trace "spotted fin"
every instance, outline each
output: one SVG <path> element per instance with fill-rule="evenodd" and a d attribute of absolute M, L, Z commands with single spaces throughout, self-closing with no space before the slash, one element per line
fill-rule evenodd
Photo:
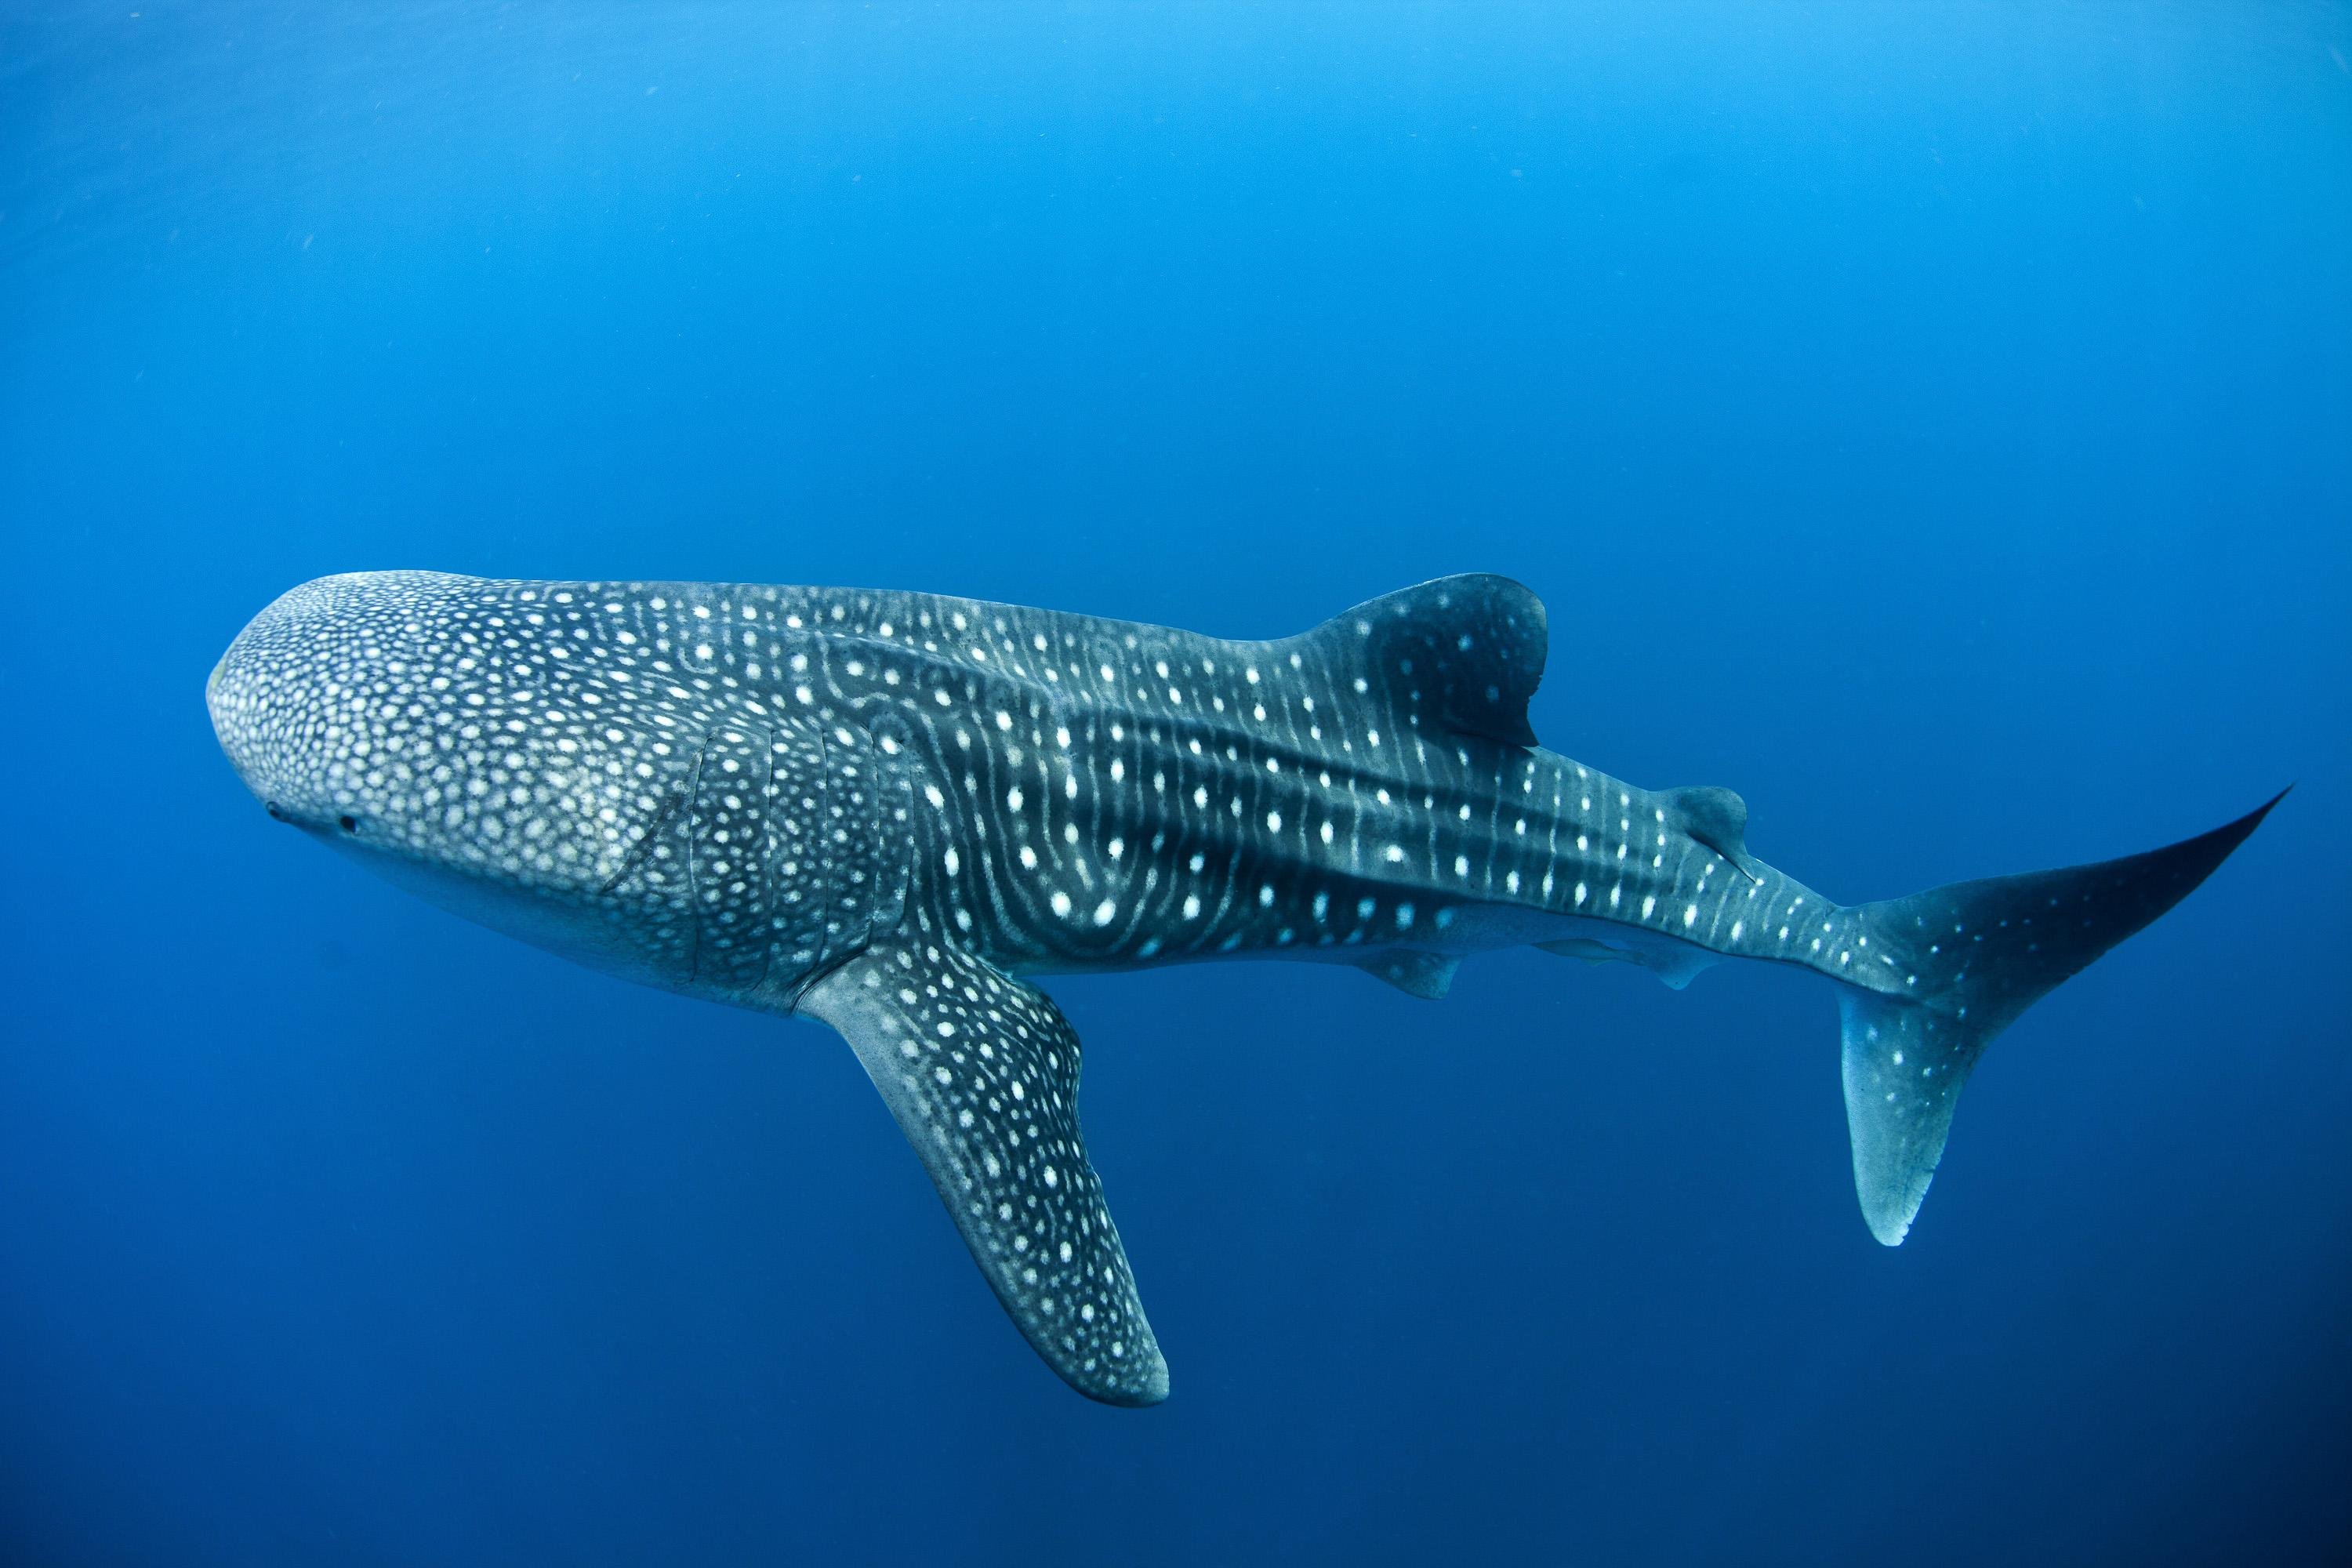
<path fill-rule="evenodd" d="M 2217 868 L 2278 802 L 2274 799 L 2231 824 L 2164 848 L 2101 863 L 1956 884 L 1857 909 L 1880 952 L 1902 954 L 1903 979 L 1874 988 L 1841 984 L 1842 1068 L 1858 1197 L 1872 1235 L 1887 1247 L 1903 1242 L 1940 1162 L 1961 1088 L 1990 1040 L 2047 992 L 2170 909 Z"/>
<path fill-rule="evenodd" d="M 1167 1398 L 1167 1370 L 1081 1138 L 1076 1106 L 1081 1047 L 1075 1032 L 1049 997 L 962 951 L 909 941 L 871 948 L 810 987 L 797 1009 L 832 1026 L 845 1037 L 921 1160 L 989 1284 L 1022 1333 L 1059 1376 L 1088 1397 L 1118 1405 L 1149 1405 Z"/>
<path fill-rule="evenodd" d="M 1354 961 L 1358 967 L 1410 995 L 1427 1000 L 1441 1000 L 1446 994 L 1462 961 L 1460 955 L 1410 949 L 1392 949 L 1366 954 Z"/>
<path fill-rule="evenodd" d="M 1511 745 L 1537 744 L 1527 710 L 1542 676 L 1548 649 L 1548 619 L 1542 602 L 1522 584 L 1494 574 L 1465 574 L 1439 579 L 1360 604 L 1295 641 L 1338 669 L 1357 668 L 1362 680 L 1385 688 L 1401 711 L 1429 710 L 1444 729 Z"/>
<path fill-rule="evenodd" d="M 1743 798 L 1734 791 L 1719 786 L 1685 786 L 1662 792 L 1673 821 L 1687 837 L 1719 855 L 1752 882 L 1761 881 L 1743 842 L 1748 810 Z"/>

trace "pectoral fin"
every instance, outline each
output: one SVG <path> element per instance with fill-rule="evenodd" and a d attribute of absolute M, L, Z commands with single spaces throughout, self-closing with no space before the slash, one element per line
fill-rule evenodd
<path fill-rule="evenodd" d="M 911 940 L 869 949 L 810 987 L 797 1009 L 828 1023 L 845 1037 L 915 1149 L 992 1289 L 1032 1347 L 1077 1392 L 1111 1405 L 1148 1406 L 1168 1396 L 1168 1373 L 1082 1140 L 1076 1109 L 1081 1048 L 1075 1032 L 1049 998 L 966 952 Z"/>

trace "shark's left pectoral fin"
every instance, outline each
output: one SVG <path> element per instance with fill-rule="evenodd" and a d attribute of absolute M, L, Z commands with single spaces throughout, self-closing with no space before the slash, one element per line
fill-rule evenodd
<path fill-rule="evenodd" d="M 1081 1136 L 1076 1106 L 1081 1049 L 1075 1031 L 1045 994 L 953 946 L 912 940 L 869 949 L 809 988 L 797 1009 L 834 1026 L 846 1038 L 920 1158 L 988 1282 L 1024 1336 L 1063 1379 L 1087 1396 L 1118 1405 L 1149 1405 L 1168 1396 L 1168 1373 Z"/>

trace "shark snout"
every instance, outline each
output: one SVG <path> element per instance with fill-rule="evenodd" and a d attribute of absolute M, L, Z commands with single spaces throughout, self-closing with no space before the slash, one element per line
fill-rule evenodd
<path fill-rule="evenodd" d="M 205 683 L 205 704 L 217 743 L 243 783 L 267 804 L 284 792 L 284 780 L 273 776 L 283 769 L 306 726 L 299 716 L 305 704 L 298 660 L 254 634 L 263 622 L 257 617 L 219 658 Z"/>
<path fill-rule="evenodd" d="M 250 784 L 245 759 L 244 727 L 240 721 L 239 704 L 231 684 L 231 661 L 235 645 L 215 663 L 205 682 L 205 706 L 216 741 L 241 779 Z"/>
<path fill-rule="evenodd" d="M 462 580 L 415 573 L 363 573 L 318 578 L 282 594 L 242 629 L 213 668 L 205 681 L 205 701 L 217 742 L 241 780 L 275 818 L 321 832 L 348 834 L 372 811 L 366 797 L 383 773 L 373 705 L 415 658 L 419 611 Z"/>
<path fill-rule="evenodd" d="M 230 657 L 226 651 L 210 670 L 205 683 L 205 700 L 215 738 L 241 780 L 257 795 L 272 820 L 291 821 L 274 800 L 254 786 L 241 756 L 240 731 L 234 719 L 234 704 L 224 702 L 230 666 Z"/>

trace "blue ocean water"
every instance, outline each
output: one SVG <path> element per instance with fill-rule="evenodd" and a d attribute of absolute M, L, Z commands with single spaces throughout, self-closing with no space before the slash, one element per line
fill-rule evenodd
<path fill-rule="evenodd" d="M 2352 1551 L 2347 816 L 2352 787 L 2352 17 L 2341 5 L 275 5 L 118 0 L 0 15 L 0 677 L 7 1024 L 0 1053 L 0 1563 L 35 1564 L 1439 1562 L 2324 1562 Z M 1169 1405 L 1119 1412 L 1069 1394 L 1004 1322 L 854 1059 L 824 1031 L 627 987 L 451 920 L 266 822 L 215 748 L 203 678 L 247 616 L 310 575 L 395 565 L 507 575 L 679 577 L 920 587 L 1255 636 L 1293 632 L 1376 593 L 1454 570 L 1513 574 L 1549 602 L 1553 658 L 1533 719 L 1549 746 L 1643 784 L 1737 787 L 1758 852 L 1845 900 L 2153 847 L 2302 787 L 2203 891 L 2036 1008 L 1990 1051 L 1910 1242 L 1879 1248 L 1854 1210 L 1828 986 L 1728 965 L 1684 992 L 1527 952 L 1475 960 L 1442 1005 L 1319 967 L 1230 964 L 1052 984 L 1088 1045 L 1087 1129 L 1174 1374 Z"/>

